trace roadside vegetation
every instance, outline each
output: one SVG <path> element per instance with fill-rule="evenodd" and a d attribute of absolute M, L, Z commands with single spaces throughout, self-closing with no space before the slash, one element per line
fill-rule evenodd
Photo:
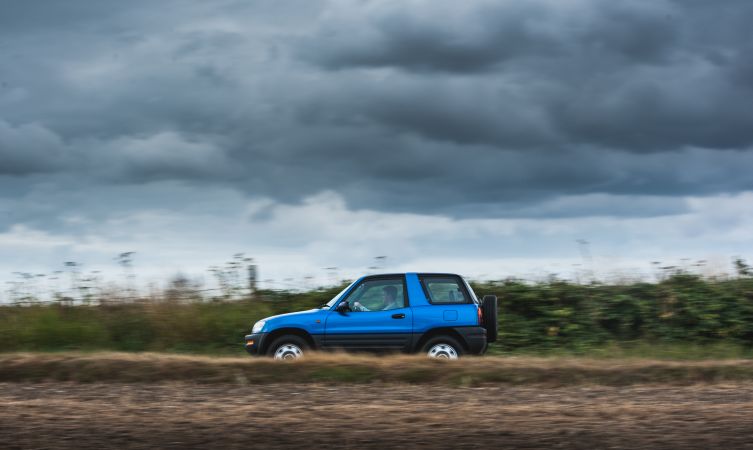
<path fill-rule="evenodd" d="M 312 354 L 301 360 L 281 362 L 263 358 L 215 357 L 153 353 L 8 353 L 0 355 L 0 382 L 33 382 L 56 381 L 129 383 L 183 381 L 195 383 L 231 383 L 245 385 L 287 383 L 395 383 L 440 384 L 456 386 L 473 386 L 495 384 L 542 384 L 552 386 L 591 384 L 615 386 L 652 383 L 683 385 L 702 383 L 753 382 L 753 360 L 708 361 L 600 360 L 583 358 L 483 357 L 470 357 L 461 361 L 432 360 L 418 355 L 382 357 L 339 354 Z"/>
<path fill-rule="evenodd" d="M 676 272 L 655 283 L 640 282 L 616 284 L 577 284 L 556 279 L 535 283 L 512 280 L 474 284 L 477 295 L 496 294 L 499 298 L 500 339 L 490 349 L 490 354 L 558 356 L 585 356 L 601 358 L 646 357 L 665 359 L 753 358 L 753 278 L 745 265 L 736 278 L 706 278 L 688 273 Z M 183 283 L 158 294 L 124 300 L 118 295 L 110 293 L 87 297 L 86 302 L 63 298 L 57 302 L 40 304 L 33 301 L 0 307 L 0 349 L 4 352 L 35 351 L 83 351 L 170 352 L 227 355 L 243 355 L 242 339 L 256 320 L 275 314 L 317 307 L 332 298 L 343 286 L 299 292 L 261 291 L 248 294 L 207 298 Z"/>

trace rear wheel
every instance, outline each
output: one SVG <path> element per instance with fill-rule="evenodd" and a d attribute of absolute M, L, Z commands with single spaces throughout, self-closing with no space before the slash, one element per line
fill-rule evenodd
<path fill-rule="evenodd" d="M 309 348 L 305 340 L 296 335 L 285 335 L 275 339 L 267 351 L 267 355 L 271 356 L 275 359 L 282 360 L 289 360 L 301 358 Z"/>
<path fill-rule="evenodd" d="M 425 353 L 429 358 L 446 359 L 456 360 L 463 354 L 463 349 L 457 340 L 449 336 L 437 336 L 430 339 L 423 345 L 422 353 Z"/>

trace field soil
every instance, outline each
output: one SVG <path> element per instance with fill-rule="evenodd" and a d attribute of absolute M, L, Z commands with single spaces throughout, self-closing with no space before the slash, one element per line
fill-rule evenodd
<path fill-rule="evenodd" d="M 663 385 L 657 384 L 614 386 L 582 384 L 556 387 L 509 385 L 458 387 L 396 383 L 348 384 L 265 384 L 261 385 L 170 383 L 89 383 L 47 382 L 0 383 L 0 449 L 50 448 L 267 448 L 468 448 L 626 448 L 753 448 L 753 382 L 685 385 Z"/>

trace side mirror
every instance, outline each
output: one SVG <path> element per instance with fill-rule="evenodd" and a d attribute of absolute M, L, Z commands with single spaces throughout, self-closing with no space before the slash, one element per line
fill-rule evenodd
<path fill-rule="evenodd" d="M 343 301 L 338 304 L 336 308 L 336 311 L 342 313 L 349 311 L 349 305 L 348 301 Z"/>

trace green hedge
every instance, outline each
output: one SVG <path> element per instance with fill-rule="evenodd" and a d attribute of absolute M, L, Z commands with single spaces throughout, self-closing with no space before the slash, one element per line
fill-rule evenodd
<path fill-rule="evenodd" d="M 753 279 L 708 280 L 693 275 L 677 274 L 659 283 L 603 284 L 581 285 L 560 281 L 533 284 L 516 281 L 473 284 L 478 294 L 498 294 L 500 310 L 500 339 L 493 350 L 504 351 L 528 350 L 533 351 L 569 350 L 577 352 L 612 345 L 634 344 L 709 345 L 728 344 L 746 347 L 753 345 Z M 212 353 L 240 353 L 242 337 L 256 320 L 270 315 L 314 307 L 332 298 L 340 288 L 300 293 L 264 292 L 260 299 L 229 302 L 148 302 L 91 306 L 69 306 L 49 305 L 0 307 L 0 349 L 4 351 L 71 350 L 170 351 Z"/>
<path fill-rule="evenodd" d="M 497 293 L 499 297 L 500 315 L 500 347 L 504 349 L 531 348 L 539 349 L 592 347 L 614 342 L 649 342 L 679 344 L 708 344 L 724 342 L 748 346 L 753 344 L 753 279 L 706 280 L 694 275 L 677 274 L 659 283 L 639 283 L 620 285 L 579 285 L 558 281 L 534 285 L 513 281 L 496 284 L 477 285 L 475 289 L 480 293 Z"/>

